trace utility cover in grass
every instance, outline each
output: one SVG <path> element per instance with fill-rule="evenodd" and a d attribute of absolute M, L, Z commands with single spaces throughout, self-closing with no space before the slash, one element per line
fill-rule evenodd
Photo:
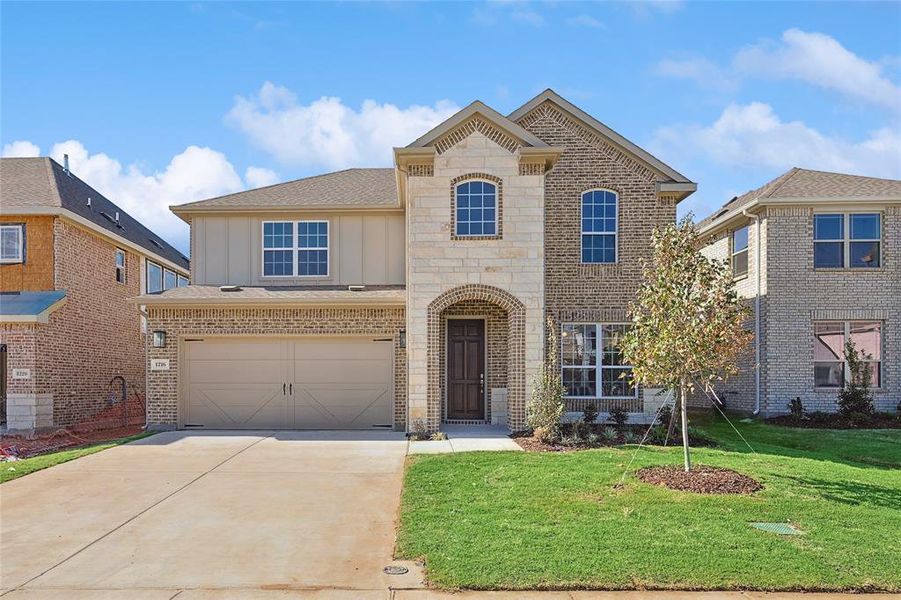
<path fill-rule="evenodd" d="M 760 530 L 781 535 L 801 535 L 804 533 L 801 530 L 789 524 L 784 523 L 751 522 L 750 526 Z"/>

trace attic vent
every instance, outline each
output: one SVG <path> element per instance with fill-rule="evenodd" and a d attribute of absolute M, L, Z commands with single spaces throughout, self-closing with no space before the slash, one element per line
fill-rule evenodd
<path fill-rule="evenodd" d="M 161 249 L 163 249 L 163 247 L 161 243 L 154 239 L 149 239 L 150 243 Z"/>
<path fill-rule="evenodd" d="M 360 292 L 365 290 L 365 285 L 348 285 L 348 290 L 354 292 Z"/>
<path fill-rule="evenodd" d="M 714 218 L 717 218 L 727 213 L 728 211 L 728 209 L 723 209 L 717 213 Z"/>
<path fill-rule="evenodd" d="M 726 204 L 728 205 L 734 202 L 738 199 L 738 196 L 735 196 L 729 200 Z"/>
<path fill-rule="evenodd" d="M 114 218 L 110 215 L 107 213 L 103 211 L 101 211 L 100 214 L 106 219 L 111 222 L 115 222 Z"/>
<path fill-rule="evenodd" d="M 86 206 L 90 208 L 92 204 L 92 201 L 90 197 L 87 198 Z"/>
<path fill-rule="evenodd" d="M 219 289 L 220 292 L 238 292 L 243 291 L 241 287 L 237 285 L 227 285 L 223 286 L 220 286 Z"/>

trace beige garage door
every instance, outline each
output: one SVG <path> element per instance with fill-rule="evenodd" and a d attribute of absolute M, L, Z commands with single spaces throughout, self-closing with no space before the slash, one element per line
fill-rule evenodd
<path fill-rule="evenodd" d="M 185 343 L 186 393 L 182 423 L 185 427 L 223 429 L 367 429 L 392 426 L 392 343 L 368 338 L 295 338 L 291 339 L 211 338 Z"/>

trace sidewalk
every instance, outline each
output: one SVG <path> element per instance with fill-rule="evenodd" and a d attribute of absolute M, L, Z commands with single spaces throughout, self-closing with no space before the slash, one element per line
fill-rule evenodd
<path fill-rule="evenodd" d="M 441 441 L 410 441 L 407 454 L 432 454 L 453 453 L 477 451 L 519 451 L 523 449 L 509 437 L 509 430 L 505 427 L 485 425 L 445 425 L 442 430 L 449 439 Z"/>

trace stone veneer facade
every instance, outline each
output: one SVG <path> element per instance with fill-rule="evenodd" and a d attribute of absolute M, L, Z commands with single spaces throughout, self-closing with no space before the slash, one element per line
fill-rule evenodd
<path fill-rule="evenodd" d="M 404 307 L 376 308 L 340 307 L 250 308 L 176 308 L 148 306 L 148 331 L 163 330 L 168 334 L 166 348 L 151 347 L 148 335 L 147 357 L 148 399 L 148 426 L 158 429 L 172 428 L 179 424 L 179 396 L 180 374 L 179 352 L 185 338 L 200 337 L 207 335 L 241 335 L 254 334 L 264 336 L 317 335 L 324 336 L 349 335 L 387 337 L 394 339 L 394 371 L 395 377 L 394 428 L 403 431 L 406 423 L 406 354 L 400 344 L 400 331 L 405 328 Z M 150 371 L 149 364 L 152 359 L 169 359 L 170 371 Z"/>
<path fill-rule="evenodd" d="M 767 207 L 760 216 L 762 241 L 761 298 L 762 363 L 761 368 L 761 410 L 764 415 L 787 413 L 790 399 L 800 397 L 806 410 L 836 411 L 837 389 L 815 389 L 813 379 L 813 322 L 831 320 L 873 320 L 882 322 L 882 387 L 873 391 L 877 410 L 895 410 L 901 399 L 901 297 L 901 206 L 888 206 L 879 211 L 882 215 L 882 266 L 875 269 L 813 269 L 813 218 L 816 208 L 812 206 Z M 749 411 L 754 409 L 754 363 L 752 342 L 740 374 L 719 386 L 727 406 Z M 755 266 L 756 236 L 753 220 L 749 220 L 749 276 L 737 282 L 738 293 L 752 304 L 756 283 Z M 709 241 L 703 252 L 710 257 L 727 258 L 730 249 L 729 231 L 724 231 Z"/>
<path fill-rule="evenodd" d="M 676 200 L 674 196 L 660 196 L 656 190 L 661 177 L 612 145 L 550 102 L 545 102 L 519 119 L 518 124 L 550 145 L 565 149 L 556 165 L 545 177 L 544 207 L 545 303 L 547 314 L 558 325 L 567 322 L 622 323 L 628 321 L 628 305 L 634 298 L 641 280 L 639 259 L 651 257 L 651 234 L 655 226 L 673 223 L 676 215 Z M 615 191 L 619 195 L 617 263 L 612 264 L 581 264 L 581 193 L 599 188 Z M 637 398 L 624 400 L 602 400 L 596 403 L 602 412 L 617 407 L 641 413 L 643 390 Z M 572 399 L 567 402 L 567 410 L 582 411 L 588 400 Z"/>
<path fill-rule="evenodd" d="M 0 343 L 8 344 L 8 372 L 15 368 L 31 369 L 31 378 L 26 380 L 8 378 L 8 417 L 11 430 L 70 425 L 87 420 L 107 406 L 110 380 L 117 375 L 125 377 L 130 391 L 143 395 L 145 387 L 143 339 L 139 314 L 130 300 L 140 293 L 140 257 L 129 250 L 126 254 L 126 282 L 122 284 L 115 281 L 115 245 L 96 235 L 56 217 L 53 223 L 54 288 L 66 291 L 66 303 L 50 315 L 48 323 L 0 323 Z"/>

